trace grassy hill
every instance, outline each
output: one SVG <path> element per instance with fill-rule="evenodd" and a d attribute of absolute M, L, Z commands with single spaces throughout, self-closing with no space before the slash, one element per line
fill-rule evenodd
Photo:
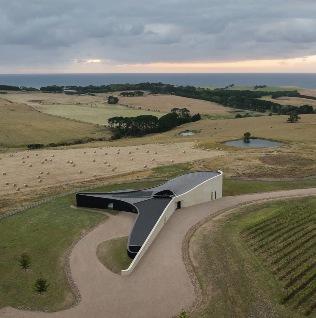
<path fill-rule="evenodd" d="M 82 123 L 53 116 L 47 115 L 35 110 L 31 107 L 27 105 L 11 102 L 0 98 L 0 147 L 17 147 L 32 143 L 40 143 L 44 144 L 66 142 L 78 139 L 91 138 L 110 137 L 110 132 L 106 129 L 96 125 Z"/>

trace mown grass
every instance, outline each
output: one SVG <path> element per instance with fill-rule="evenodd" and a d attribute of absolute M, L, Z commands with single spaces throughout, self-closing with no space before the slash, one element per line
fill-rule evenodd
<path fill-rule="evenodd" d="M 65 263 L 64 256 L 67 250 L 84 233 L 106 219 L 105 215 L 82 209 L 75 209 L 70 206 L 74 203 L 74 195 L 67 195 L 53 200 L 7 218 L 0 220 L 0 307 L 9 306 L 51 311 L 60 310 L 71 305 L 75 301 L 64 273 L 64 267 Z M 145 188 L 157 184 L 157 182 L 135 182 L 133 183 L 105 186 L 95 189 L 99 191 L 111 191 L 129 188 Z M 33 291 L 35 280 L 41 276 L 47 278 L 49 285 L 48 292 L 41 296 Z M 27 253 L 31 258 L 31 267 L 26 272 L 19 267 L 18 259 L 22 253 Z"/>
<path fill-rule="evenodd" d="M 286 190 L 316 187 L 316 179 L 306 179 L 296 180 L 272 181 L 250 180 L 226 179 L 224 179 L 223 194 L 225 196 L 232 196 L 253 193 L 266 192 L 282 190 Z"/>
<path fill-rule="evenodd" d="M 189 315 L 194 318 L 232 317 L 236 318 L 253 317 L 273 317 L 284 318 L 315 317 L 315 265 L 315 250 L 307 249 L 315 243 L 315 237 L 311 234 L 315 227 L 315 220 L 316 198 L 281 201 L 245 208 L 227 218 L 207 223 L 196 232 L 191 242 L 191 246 L 196 264 L 196 270 L 206 301 L 203 307 Z"/>
<path fill-rule="evenodd" d="M 132 261 L 132 259 L 128 257 L 126 249 L 127 247 L 128 237 L 122 237 L 106 241 L 100 244 L 97 248 L 97 255 L 101 263 L 110 270 L 115 273 L 119 274 L 122 270 L 127 269 Z"/>

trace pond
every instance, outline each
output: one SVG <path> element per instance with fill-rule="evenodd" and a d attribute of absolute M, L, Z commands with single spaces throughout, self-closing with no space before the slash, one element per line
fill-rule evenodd
<path fill-rule="evenodd" d="M 255 139 L 250 139 L 250 141 L 249 143 L 245 143 L 243 139 L 235 140 L 228 141 L 224 143 L 226 145 L 241 148 L 273 148 L 278 147 L 283 145 L 283 143 L 275 141 L 268 140 L 264 139 L 254 138 Z"/>
<path fill-rule="evenodd" d="M 187 130 L 180 132 L 179 135 L 182 136 L 186 137 L 187 136 L 193 136 L 195 133 L 194 132 L 189 130 Z"/>

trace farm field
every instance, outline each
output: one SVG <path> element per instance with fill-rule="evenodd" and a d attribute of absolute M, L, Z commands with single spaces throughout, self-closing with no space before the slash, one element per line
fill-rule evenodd
<path fill-rule="evenodd" d="M 308 105 L 313 106 L 314 109 L 316 109 L 316 100 L 308 99 L 304 98 L 292 97 L 282 97 L 275 99 L 274 99 L 270 97 L 263 97 L 262 99 L 270 101 L 283 105 L 290 105 L 300 107 L 298 106 Z"/>
<path fill-rule="evenodd" d="M 82 123 L 77 122 L 44 114 L 35 110 L 31 107 L 27 105 L 8 101 L 0 98 L 0 147 L 18 147 L 33 143 L 41 143 L 43 144 L 67 142 L 80 139 L 91 138 L 109 138 L 111 134 L 106 128 L 90 124 Z"/>
<path fill-rule="evenodd" d="M 169 165 L 173 163 L 182 163 L 225 155 L 224 152 L 215 150 L 208 151 L 197 148 L 193 148 L 194 144 L 190 142 L 178 144 L 149 144 L 140 146 L 120 147 L 113 147 L 55 150 L 57 149 L 34 151 L 21 151 L 14 154 L 7 153 L 0 155 L 1 164 L 0 168 L 1 180 L 0 195 L 6 195 L 12 193 L 40 191 L 51 186 L 61 186 L 67 184 L 106 177 L 146 170 L 163 165 Z"/>
<path fill-rule="evenodd" d="M 155 115 L 159 117 L 165 113 L 158 113 L 151 111 L 135 109 L 120 105 L 111 105 L 106 103 L 106 94 L 101 94 L 94 96 L 78 96 L 61 94 L 39 93 L 12 93 L 5 96 L 10 100 L 25 103 L 33 107 L 37 110 L 43 113 L 60 117 L 71 119 L 82 122 L 101 125 L 107 125 L 107 120 L 112 117 L 118 116 L 133 117 L 141 115 Z"/>
<path fill-rule="evenodd" d="M 315 317 L 315 260 L 315 220 L 316 198 L 296 199 L 288 201 L 282 201 L 247 207 L 232 215 L 223 216 L 208 222 L 198 229 L 191 240 L 190 247 L 192 260 L 205 297 L 205 305 L 189 317 L 232 317 L 241 318 L 250 316 L 287 318 Z"/>
<path fill-rule="evenodd" d="M 157 112 L 170 112 L 172 108 L 182 108 L 186 107 L 192 114 L 197 113 L 218 116 L 232 116 L 231 113 L 237 111 L 216 103 L 200 100 L 177 96 L 171 95 L 158 95 L 146 95 L 142 97 L 119 97 L 120 101 L 118 102 L 123 105 L 127 105 L 136 109 L 149 110 Z"/>

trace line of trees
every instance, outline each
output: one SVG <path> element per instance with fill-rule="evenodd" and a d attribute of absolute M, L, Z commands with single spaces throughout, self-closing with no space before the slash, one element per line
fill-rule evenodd
<path fill-rule="evenodd" d="M 282 91 L 282 90 L 274 92 L 262 91 L 218 89 L 213 90 L 205 88 L 201 88 L 193 86 L 178 86 L 170 84 L 165 84 L 160 82 L 154 83 L 144 82 L 146 83 L 130 84 L 116 84 L 97 86 L 92 85 L 83 87 L 81 86 L 67 86 L 67 89 L 78 91 L 79 94 L 106 93 L 117 91 L 135 91 L 147 91 L 153 94 L 171 94 L 179 96 L 204 100 L 218 103 L 228 107 L 239 109 L 256 111 L 259 112 L 271 112 L 279 114 L 289 114 L 295 111 L 300 114 L 310 114 L 315 112 L 312 106 L 308 105 L 304 105 L 299 107 L 288 105 L 281 105 L 275 102 L 259 99 L 265 96 L 272 96 L 272 98 L 287 97 L 298 97 L 315 100 L 315 97 L 305 95 L 301 95 L 298 91 Z M 50 86 L 46 87 L 42 87 L 40 91 L 62 92 L 64 88 L 63 86 Z"/>
<path fill-rule="evenodd" d="M 124 136 L 142 136 L 147 134 L 167 131 L 177 126 L 181 125 L 185 123 L 197 121 L 201 119 L 200 114 L 195 114 L 191 116 L 190 111 L 186 108 L 173 108 L 171 112 L 164 115 L 159 118 L 153 115 L 142 115 L 134 117 L 124 117 L 120 116 L 109 118 L 108 121 L 109 126 L 112 130 L 114 139 L 120 138 Z"/>
<path fill-rule="evenodd" d="M 121 92 L 120 95 L 120 96 L 127 97 L 134 97 L 143 96 L 144 94 L 144 92 L 142 91 L 123 91 L 125 92 Z"/>

